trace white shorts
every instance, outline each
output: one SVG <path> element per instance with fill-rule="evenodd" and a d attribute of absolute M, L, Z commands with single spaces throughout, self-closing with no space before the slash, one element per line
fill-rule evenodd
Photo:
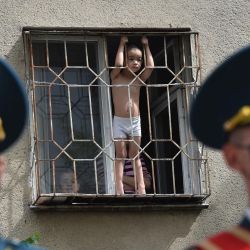
<path fill-rule="evenodd" d="M 113 134 L 114 138 L 126 138 L 136 136 L 140 136 L 141 138 L 141 121 L 140 116 L 128 118 L 121 117 L 115 116 L 113 118 Z"/>

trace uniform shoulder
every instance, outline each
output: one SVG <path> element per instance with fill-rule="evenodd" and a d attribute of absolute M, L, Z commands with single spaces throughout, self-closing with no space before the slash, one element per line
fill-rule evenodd
<path fill-rule="evenodd" d="M 223 231 L 209 237 L 202 241 L 198 244 L 195 246 L 190 246 L 192 247 L 185 249 L 188 250 L 195 250 L 216 249 L 229 249 L 229 247 L 233 245 L 237 248 L 234 249 L 239 249 L 238 246 L 243 246 L 245 247 L 241 249 L 248 249 L 250 245 L 249 241 L 250 235 L 250 231 L 238 226 L 235 227 L 227 231 Z"/>
<path fill-rule="evenodd" d="M 17 250 L 45 250 L 45 249 L 38 247 L 36 247 L 32 245 L 26 244 L 13 240 L 4 239 L 0 239 L 0 249 L 4 249 Z"/>

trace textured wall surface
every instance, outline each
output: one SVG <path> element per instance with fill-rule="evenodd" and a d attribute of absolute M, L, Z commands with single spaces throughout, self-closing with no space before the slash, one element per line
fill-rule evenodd
<path fill-rule="evenodd" d="M 40 232 L 41 236 L 40 244 L 52 250 L 85 249 L 101 250 L 138 249 L 149 250 L 153 249 L 160 250 L 170 249 L 175 250 L 183 249 L 191 243 L 201 239 L 208 234 L 212 234 L 237 222 L 240 218 L 247 203 L 244 185 L 240 177 L 227 169 L 219 153 L 209 150 L 210 177 L 212 194 L 208 200 L 209 208 L 204 210 L 175 210 L 160 212 L 49 212 L 35 213 L 29 209 L 30 195 L 30 186 L 29 173 L 30 169 L 29 134 L 27 128 L 21 139 L 6 155 L 8 159 L 8 170 L 1 184 L 0 199 L 0 235 L 24 239 L 34 232 Z M 200 33 L 200 39 L 203 71 L 203 76 L 207 75 L 214 66 L 236 49 L 250 42 L 250 0 L 234 0 L 190 0 L 186 1 L 178 0 L 144 0 L 140 1 L 124 0 L 97 0 L 93 1 L 81 0 L 28 0 L 20 0 L 10 1 L 0 0 L 0 55 L 6 57 L 24 78 L 24 59 L 21 29 L 25 26 L 44 27 L 161 27 L 188 27 Z"/>

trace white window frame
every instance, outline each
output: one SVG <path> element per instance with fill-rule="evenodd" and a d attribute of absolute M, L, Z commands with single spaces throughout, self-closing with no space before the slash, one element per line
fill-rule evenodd
<path fill-rule="evenodd" d="M 101 130 L 103 145 L 106 145 L 104 152 L 105 152 L 104 161 L 105 175 L 105 189 L 108 194 L 115 194 L 114 178 L 113 165 L 113 159 L 115 158 L 115 154 L 114 147 L 112 141 L 112 130 L 110 129 L 112 126 L 112 122 L 111 105 L 110 90 L 106 88 L 99 88 L 99 95 L 101 102 L 99 102 L 99 106 L 101 121 Z M 64 41 L 90 42 L 97 42 L 98 54 L 98 63 L 97 68 L 102 69 L 106 67 L 104 59 L 104 54 L 105 42 L 103 38 L 99 37 L 89 37 L 79 38 L 69 37 L 65 38 L 58 36 L 48 36 L 50 37 L 42 36 L 37 36 L 31 40 L 34 41 L 42 41 L 51 40 L 60 41 L 64 40 Z M 106 70 L 101 76 L 102 80 L 98 79 L 99 82 L 104 85 L 103 81 L 110 85 L 108 74 Z M 51 186 L 53 184 L 49 182 L 52 180 L 49 171 L 46 177 L 48 183 L 41 184 L 44 190 L 49 190 L 47 185 Z M 30 126 L 31 130 L 30 133 L 34 135 L 35 126 Z M 39 185 L 42 179 L 39 179 L 37 183 Z M 34 143 L 32 140 L 32 148 L 34 148 Z M 94 160 L 96 169 L 96 156 Z M 37 169 L 33 165 L 32 169 Z M 47 191 L 48 194 L 52 192 Z M 35 161 L 32 161 L 34 165 Z M 29 108 L 32 110 L 32 107 Z M 106 98 L 102 97 L 106 96 Z M 31 175 L 35 176 L 34 174 Z M 46 154 L 49 155 L 49 153 Z M 32 195 L 35 196 L 35 194 Z"/>

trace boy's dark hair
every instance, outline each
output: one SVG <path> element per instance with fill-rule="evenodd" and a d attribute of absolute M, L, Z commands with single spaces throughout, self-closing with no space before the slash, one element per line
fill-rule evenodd
<path fill-rule="evenodd" d="M 142 53 L 142 48 L 139 46 L 133 43 L 127 43 L 127 50 L 130 50 L 135 48 L 140 50 Z"/>

